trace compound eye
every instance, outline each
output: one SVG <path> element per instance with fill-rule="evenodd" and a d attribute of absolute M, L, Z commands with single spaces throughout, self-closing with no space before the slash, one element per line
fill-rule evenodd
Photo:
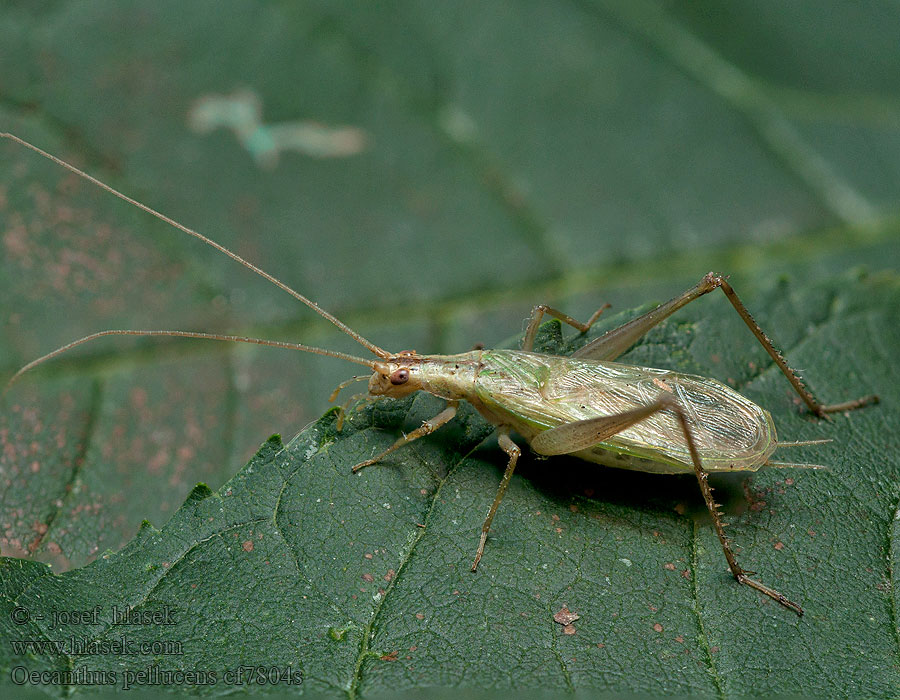
<path fill-rule="evenodd" d="M 399 385 L 403 384 L 407 382 L 409 378 L 409 370 L 405 368 L 402 368 L 395 371 L 390 377 L 390 382 L 394 385 Z"/>

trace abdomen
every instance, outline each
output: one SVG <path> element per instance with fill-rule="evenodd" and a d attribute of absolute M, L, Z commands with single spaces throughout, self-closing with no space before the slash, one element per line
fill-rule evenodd
<path fill-rule="evenodd" d="M 704 468 L 711 471 L 759 469 L 777 445 L 775 430 L 769 413 L 722 383 L 703 377 L 655 369 L 514 351 L 486 351 L 482 357 L 483 365 L 475 379 L 476 396 L 493 415 L 490 419 L 504 421 L 529 440 L 539 432 L 565 423 L 618 413 L 651 404 L 663 394 L 675 397 L 685 413 Z M 588 461 L 614 467 L 660 473 L 680 473 L 694 470 L 677 416 L 671 411 L 661 411 L 601 443 L 572 454 Z"/>

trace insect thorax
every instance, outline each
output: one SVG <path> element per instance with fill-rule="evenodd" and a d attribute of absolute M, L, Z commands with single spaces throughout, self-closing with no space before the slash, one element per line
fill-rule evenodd
<path fill-rule="evenodd" d="M 461 399 L 476 403 L 474 396 L 474 384 L 481 365 L 482 350 L 454 355 L 439 355 L 422 357 L 418 374 L 422 385 L 422 389 L 439 397 L 450 400 Z"/>

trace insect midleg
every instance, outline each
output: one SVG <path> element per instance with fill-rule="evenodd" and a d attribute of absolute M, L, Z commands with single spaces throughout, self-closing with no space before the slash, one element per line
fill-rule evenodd
<path fill-rule="evenodd" d="M 712 495 L 713 488 L 708 484 L 708 473 L 703 466 L 684 412 L 675 400 L 667 397 L 661 397 L 648 406 L 617 414 L 589 419 L 559 426 L 540 433 L 532 442 L 532 448 L 543 454 L 560 454 L 575 452 L 588 446 L 604 440 L 660 411 L 669 409 L 675 412 L 686 441 L 701 492 L 712 517 L 715 529 L 732 574 L 737 581 L 761 592 L 802 616 L 802 608 L 777 591 L 748 577 L 753 573 L 743 570 L 737 562 L 725 533 L 721 510 Z"/>
<path fill-rule="evenodd" d="M 457 413 L 459 401 L 452 399 L 442 411 L 432 418 L 424 422 L 420 427 L 401 437 L 392 445 L 381 453 L 352 467 L 351 471 L 355 473 L 366 467 L 381 461 L 384 457 L 403 446 L 432 433 L 451 420 Z"/>
<path fill-rule="evenodd" d="M 608 304 L 604 304 L 590 317 L 588 321 L 583 323 L 564 313 L 547 305 L 542 304 L 534 307 L 522 342 L 522 350 L 527 351 L 532 351 L 534 342 L 539 325 L 545 313 L 572 326 L 583 333 L 587 332 L 604 311 L 611 306 Z"/>
<path fill-rule="evenodd" d="M 491 523 L 513 475 L 517 461 L 521 453 L 521 449 L 509 436 L 510 426 L 499 426 L 498 431 L 498 442 L 500 447 L 509 457 L 509 461 L 503 476 L 493 503 L 483 524 L 479 543 L 471 570 L 476 572 L 479 561 L 482 557 Z"/>
<path fill-rule="evenodd" d="M 828 413 L 852 410 L 879 401 L 875 394 L 836 404 L 823 404 L 816 399 L 786 362 L 783 356 L 774 346 L 771 340 L 753 318 L 724 277 L 709 273 L 692 288 L 647 313 L 612 330 L 573 353 L 573 357 L 610 361 L 616 359 L 650 330 L 675 311 L 716 288 L 721 288 L 732 305 L 811 411 L 822 418 Z"/>

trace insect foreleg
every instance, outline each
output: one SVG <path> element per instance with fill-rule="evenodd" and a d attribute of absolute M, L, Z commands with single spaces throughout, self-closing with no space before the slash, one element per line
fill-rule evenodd
<path fill-rule="evenodd" d="M 578 321 L 572 317 L 554 308 L 542 304 L 534 307 L 522 343 L 522 350 L 527 351 L 532 351 L 534 342 L 539 325 L 545 313 L 572 326 L 583 333 L 587 332 L 604 311 L 611 306 L 608 304 L 604 304 L 584 323 Z"/>
<path fill-rule="evenodd" d="M 479 543 L 474 561 L 472 565 L 472 572 L 476 571 L 479 562 L 482 557 L 491 523 L 513 475 L 518 458 L 521 454 L 521 450 L 509 436 L 510 428 L 502 425 L 498 430 L 498 444 L 509 457 L 509 460 L 496 495 L 488 514 L 483 524 Z"/>
<path fill-rule="evenodd" d="M 438 414 L 429 420 L 425 421 L 420 427 L 401 437 L 391 446 L 378 455 L 362 462 L 352 467 L 352 472 L 356 473 L 365 467 L 375 464 L 394 451 L 407 444 L 432 433 L 455 417 L 458 409 L 459 401 L 453 400 Z"/>
<path fill-rule="evenodd" d="M 347 416 L 348 410 L 351 404 L 358 401 L 360 402 L 357 406 L 357 411 L 368 403 L 377 400 L 377 397 L 374 397 L 365 392 L 352 395 L 342 405 L 338 407 L 338 419 L 336 424 L 336 428 L 338 432 L 342 431 L 343 425 Z"/>
<path fill-rule="evenodd" d="M 675 400 L 667 397 L 661 397 L 651 405 L 618 414 L 579 421 L 559 426 L 542 432 L 531 441 L 532 449 L 546 455 L 576 452 L 606 439 L 660 411 L 670 409 L 676 414 L 686 442 L 703 497 L 712 516 L 714 525 L 730 569 L 736 580 L 765 594 L 800 615 L 804 613 L 801 607 L 773 589 L 749 578 L 752 573 L 742 569 L 737 562 L 725 533 L 719 506 L 713 499 L 712 490 L 708 483 L 708 472 L 704 469 L 684 412 Z"/>
<path fill-rule="evenodd" d="M 865 396 L 851 401 L 828 405 L 820 403 L 805 386 L 795 371 L 788 366 L 782 354 L 775 348 L 773 343 L 753 318 L 725 278 L 710 272 L 692 288 L 647 313 L 612 330 L 573 353 L 572 357 L 610 361 L 615 360 L 655 326 L 680 308 L 717 288 L 721 288 L 732 305 L 811 411 L 822 418 L 829 413 L 855 409 L 879 401 L 876 395 Z"/>

